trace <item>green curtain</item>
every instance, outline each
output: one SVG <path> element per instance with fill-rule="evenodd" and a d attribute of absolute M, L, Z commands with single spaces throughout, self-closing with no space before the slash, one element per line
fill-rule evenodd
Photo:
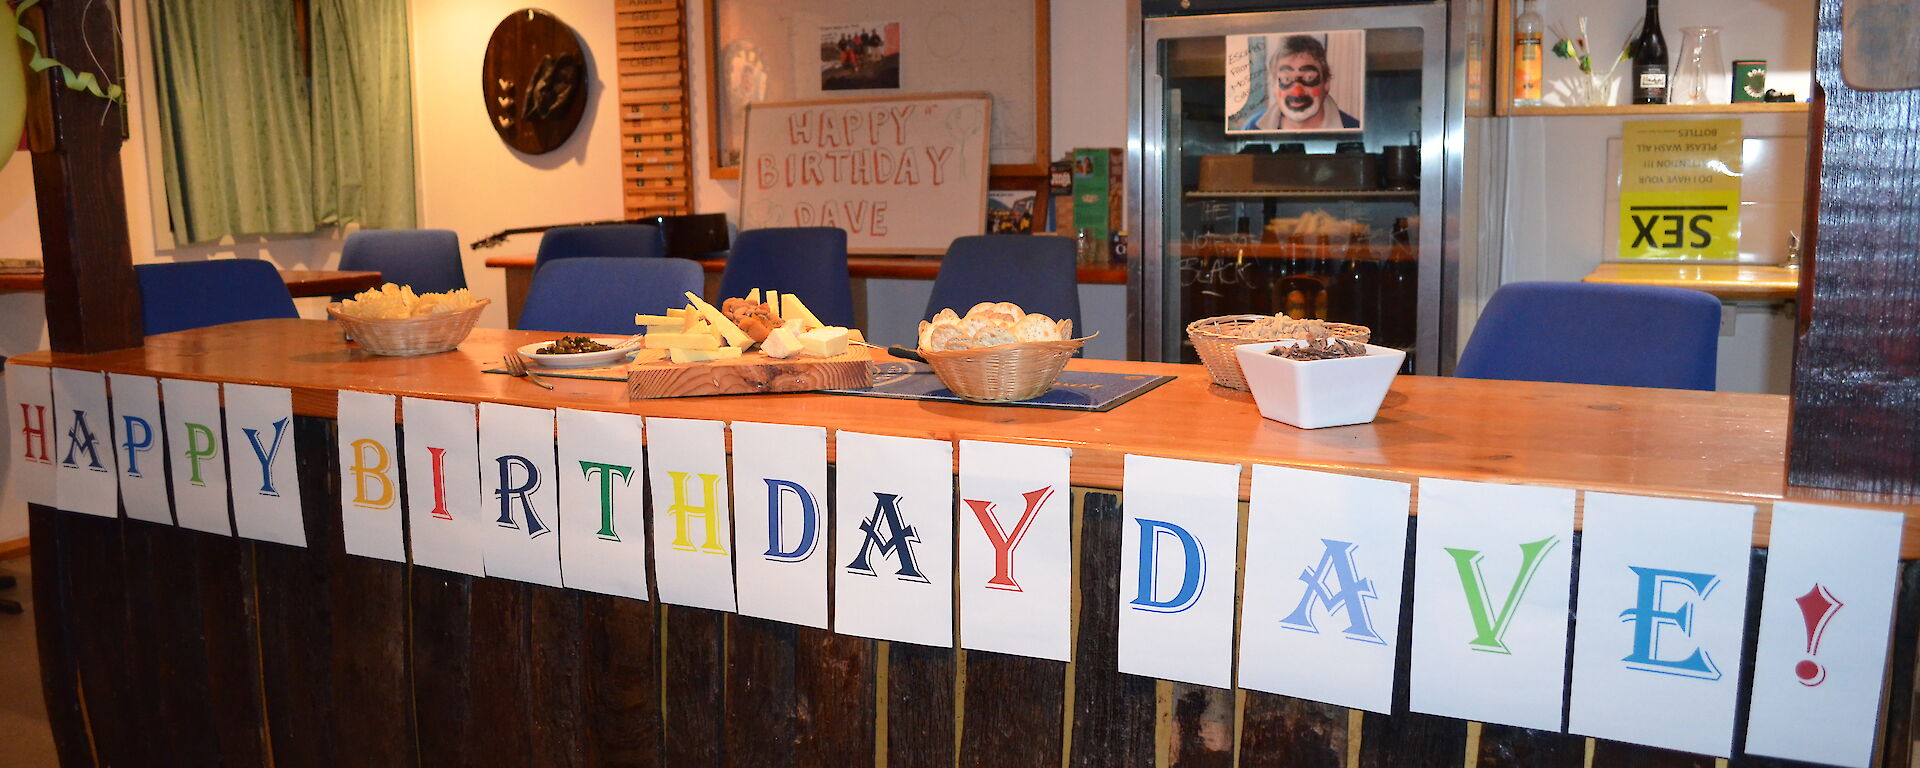
<path fill-rule="evenodd" d="M 340 224 L 352 221 L 369 228 L 413 228 L 415 213 L 408 21 L 406 0 L 311 0 L 312 122 L 315 214 L 322 222 Z"/>
<path fill-rule="evenodd" d="M 310 61 L 305 64 L 296 31 L 296 5 L 285 0 L 148 0 L 152 29 L 164 174 L 173 233 L 180 243 L 206 242 L 230 235 L 309 233 L 321 226 L 356 222 L 368 227 L 411 228 L 415 220 L 409 53 L 405 0 L 312 0 L 308 17 Z"/>
<path fill-rule="evenodd" d="M 164 174 L 173 231 L 178 242 L 204 242 L 228 235 L 309 232 L 316 227 L 311 179 L 310 111 L 295 32 L 294 5 L 288 2 L 212 0 L 148 0 L 155 50 L 156 104 L 160 114 Z"/>

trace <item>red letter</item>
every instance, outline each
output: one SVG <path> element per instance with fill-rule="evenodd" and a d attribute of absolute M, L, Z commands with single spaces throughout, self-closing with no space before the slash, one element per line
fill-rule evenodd
<path fill-rule="evenodd" d="M 1012 551 L 1024 537 L 1032 525 L 1035 514 L 1053 492 L 1051 486 L 1022 494 L 1027 507 L 1009 535 L 1003 532 L 994 515 L 994 505 L 991 501 L 963 500 L 973 511 L 995 551 L 996 564 L 994 577 L 988 580 L 985 587 L 1015 591 L 1023 591 L 1012 576 Z"/>
<path fill-rule="evenodd" d="M 906 145 L 905 134 L 907 122 L 916 108 L 911 104 L 903 106 L 890 108 L 896 135 L 896 144 Z"/>
<path fill-rule="evenodd" d="M 445 448 L 427 447 L 432 459 L 432 471 L 435 503 L 430 515 L 439 519 L 452 520 L 453 517 L 446 504 L 444 461 Z"/>
<path fill-rule="evenodd" d="M 756 157 L 758 188 L 765 189 L 773 188 L 779 177 L 774 160 L 770 155 L 761 155 Z"/>
<path fill-rule="evenodd" d="M 46 440 L 46 428 L 45 406 L 32 405 L 30 412 L 28 403 L 21 403 L 23 432 L 25 439 L 25 459 L 41 463 L 51 463 Z M 37 439 L 40 455 L 36 458 L 34 454 L 34 445 Z M 36 415 L 38 416 L 38 426 L 31 425 Z"/>
<path fill-rule="evenodd" d="M 812 118 L 812 113 L 802 112 L 789 116 L 788 123 L 790 144 L 797 145 L 803 145 L 813 143 Z"/>
<path fill-rule="evenodd" d="M 953 147 L 926 147 L 925 151 L 932 166 L 932 183 L 937 186 L 942 184 L 944 180 L 944 162 L 950 157 Z"/>

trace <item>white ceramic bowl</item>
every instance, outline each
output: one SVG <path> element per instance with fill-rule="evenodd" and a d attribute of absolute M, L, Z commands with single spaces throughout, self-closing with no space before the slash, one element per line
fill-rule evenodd
<path fill-rule="evenodd" d="M 532 365 L 549 368 L 579 368 L 614 364 L 640 348 L 640 341 L 619 337 L 592 337 L 597 342 L 614 348 L 598 352 L 566 354 L 537 354 L 538 350 L 553 344 L 555 340 L 544 341 L 522 346 L 517 351 Z"/>
<path fill-rule="evenodd" d="M 1238 345 L 1233 348 L 1262 416 L 1300 428 L 1312 429 L 1372 422 L 1404 359 L 1405 351 L 1368 344 L 1364 356 L 1323 360 L 1297 361 L 1268 354 L 1274 347 L 1302 345 L 1298 339 Z"/>

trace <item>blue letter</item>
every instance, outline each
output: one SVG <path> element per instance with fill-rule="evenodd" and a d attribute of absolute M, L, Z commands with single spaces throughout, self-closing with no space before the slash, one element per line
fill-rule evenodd
<path fill-rule="evenodd" d="M 808 559 L 816 548 L 818 514 L 815 500 L 803 486 L 790 481 L 764 478 L 767 488 L 768 539 L 770 545 L 765 554 L 766 559 L 788 562 L 796 562 Z M 783 550 L 781 545 L 783 498 L 789 492 L 799 501 L 801 520 L 800 539 L 791 550 Z"/>
<path fill-rule="evenodd" d="M 1206 568 L 1204 551 L 1200 542 L 1184 528 L 1170 523 L 1142 518 L 1135 518 L 1140 527 L 1137 594 L 1130 603 L 1137 610 L 1170 613 L 1182 612 L 1196 604 L 1203 591 Z M 1164 600 L 1156 599 L 1156 586 L 1158 582 L 1159 559 L 1157 555 L 1157 540 L 1162 535 L 1170 536 L 1179 541 L 1182 547 L 1184 568 L 1180 589 L 1172 596 Z"/>
<path fill-rule="evenodd" d="M 84 410 L 74 409 L 74 422 L 68 433 L 68 450 L 61 464 L 68 466 L 78 466 L 75 460 L 76 451 L 83 451 L 88 457 L 88 470 L 107 472 L 100 459 L 97 449 L 97 439 L 87 425 Z"/>
<path fill-rule="evenodd" d="M 900 562 L 896 575 L 905 580 L 926 583 L 931 583 L 920 571 L 910 544 L 920 542 L 915 528 L 905 525 L 899 512 L 899 495 L 876 492 L 877 506 L 873 515 L 860 523 L 858 527 L 865 535 L 855 559 L 846 568 L 853 573 L 871 576 L 877 575 L 869 563 L 869 552 L 877 549 L 882 558 L 896 554 Z M 883 526 L 887 529 L 884 535 L 881 530 Z"/>
<path fill-rule="evenodd" d="M 273 436 L 270 449 L 263 449 L 258 438 L 258 430 L 244 427 L 243 431 L 262 466 L 262 486 L 259 493 L 269 496 L 278 496 L 273 484 L 272 466 L 282 441 L 284 431 L 290 420 L 290 417 L 273 422 Z"/>
<path fill-rule="evenodd" d="M 1716 575 L 1628 566 L 1639 578 L 1636 607 L 1623 611 L 1620 620 L 1634 623 L 1633 652 L 1623 660 L 1630 669 L 1713 680 L 1718 680 L 1722 675 L 1704 650 L 1696 647 L 1692 654 L 1682 660 L 1666 660 L 1659 657 L 1660 627 L 1669 624 L 1690 638 L 1693 624 L 1693 603 L 1687 600 L 1671 611 L 1664 608 L 1667 587 L 1681 587 L 1692 591 L 1704 601 L 1719 583 Z"/>
<path fill-rule="evenodd" d="M 125 429 L 123 435 L 125 439 L 123 446 L 126 450 L 126 474 L 131 477 L 142 477 L 137 464 L 138 453 L 152 449 L 151 441 L 152 431 L 149 422 L 139 417 L 128 415 L 123 417 Z"/>
<path fill-rule="evenodd" d="M 1313 621 L 1313 609 L 1316 604 L 1324 607 L 1330 615 L 1344 610 L 1350 625 L 1342 632 L 1350 639 L 1384 645 L 1385 641 L 1372 628 L 1366 600 L 1377 599 L 1371 580 L 1358 577 L 1353 557 L 1356 546 L 1352 543 L 1322 538 L 1325 549 L 1317 565 L 1302 571 L 1299 578 L 1307 587 L 1297 607 L 1279 622 L 1283 627 L 1317 634 L 1318 630 Z"/>
<path fill-rule="evenodd" d="M 500 507 L 500 515 L 496 522 L 498 526 L 518 529 L 512 513 L 512 502 L 517 499 L 527 520 L 527 531 L 530 538 L 536 538 L 550 531 L 539 519 L 530 501 L 530 493 L 540 486 L 540 475 L 530 460 L 516 455 L 505 455 L 497 458 L 499 473 L 499 488 L 496 492 Z M 514 466 L 521 468 L 525 474 L 525 482 L 515 486 L 512 479 Z"/>

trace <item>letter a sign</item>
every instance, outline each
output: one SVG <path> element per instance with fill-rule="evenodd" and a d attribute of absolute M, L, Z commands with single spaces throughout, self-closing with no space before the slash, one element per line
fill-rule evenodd
<path fill-rule="evenodd" d="M 947 441 L 861 434 L 842 431 L 837 433 L 838 481 L 834 514 L 836 533 L 836 632 L 941 647 L 952 646 L 953 444 Z"/>

